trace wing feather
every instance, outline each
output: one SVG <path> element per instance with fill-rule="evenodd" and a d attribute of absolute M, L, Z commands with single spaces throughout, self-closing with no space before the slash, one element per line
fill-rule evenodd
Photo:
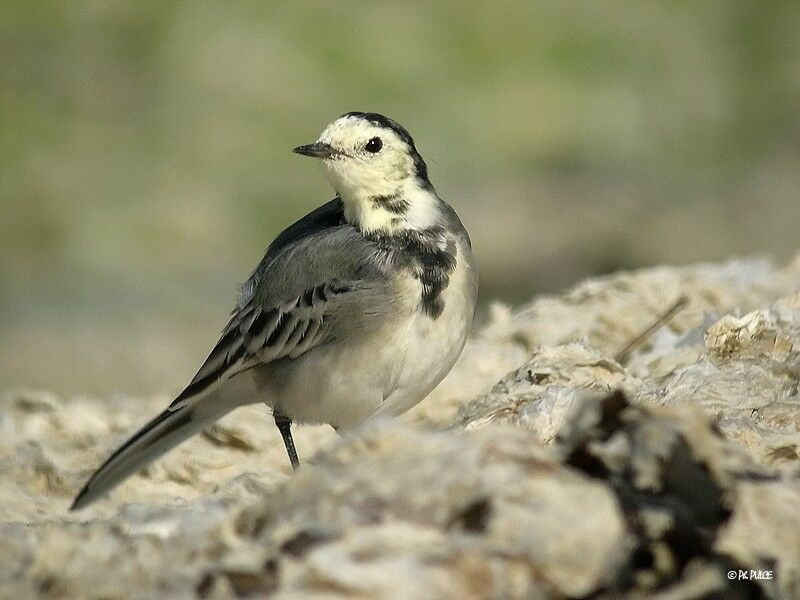
<path fill-rule="evenodd" d="M 235 374 L 261 363 L 265 363 L 287 357 L 296 358 L 323 341 L 323 323 L 331 306 L 356 288 L 352 283 L 332 281 L 310 287 L 301 294 L 277 306 L 267 307 L 260 304 L 257 298 L 235 312 L 218 342 L 191 382 L 169 407 L 175 409 L 184 405 L 188 400 L 203 396 L 210 391 L 221 381 Z"/>
<path fill-rule="evenodd" d="M 317 318 L 310 321 L 307 328 L 304 332 L 302 340 L 299 341 L 297 345 L 289 354 L 289 358 L 296 358 L 304 353 L 309 349 L 317 344 L 319 340 L 318 336 L 322 323 L 322 318 Z"/>

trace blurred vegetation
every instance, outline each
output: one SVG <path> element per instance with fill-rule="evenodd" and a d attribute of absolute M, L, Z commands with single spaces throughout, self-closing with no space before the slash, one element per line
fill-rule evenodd
<path fill-rule="evenodd" d="M 295 145 L 312 141 L 328 121 L 349 110 L 382 111 L 408 126 L 429 162 L 434 185 L 458 210 L 471 231 L 482 270 L 482 298 L 520 302 L 537 293 L 559 289 L 587 275 L 652 264 L 717 259 L 734 254 L 769 253 L 782 260 L 796 251 L 800 232 L 800 3 L 751 0 L 692 2 L 585 1 L 496 4 L 471 2 L 314 2 L 302 3 L 122 2 L 48 3 L 4 1 L 0 10 L 0 384 L 49 387 L 59 392 L 173 392 L 188 380 L 223 326 L 236 289 L 272 237 L 283 227 L 332 195 L 317 166 L 288 152 Z"/>

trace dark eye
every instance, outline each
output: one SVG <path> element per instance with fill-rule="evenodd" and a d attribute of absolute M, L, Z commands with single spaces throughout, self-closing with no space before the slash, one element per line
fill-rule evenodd
<path fill-rule="evenodd" d="M 371 153 L 376 153 L 380 151 L 382 147 L 382 141 L 379 137 L 375 137 L 370 139 L 365 146 L 365 150 Z"/>

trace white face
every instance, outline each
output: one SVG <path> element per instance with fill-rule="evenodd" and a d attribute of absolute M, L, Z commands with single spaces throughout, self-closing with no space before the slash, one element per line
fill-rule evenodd
<path fill-rule="evenodd" d="M 313 144 L 296 148 L 295 152 L 321 159 L 326 177 L 343 202 L 347 221 L 366 231 L 390 231 L 409 227 L 420 228 L 428 226 L 437 216 L 435 195 L 431 191 L 430 184 L 418 177 L 415 164 L 416 152 L 405 138 L 389 127 L 379 125 L 366 118 L 353 115 L 345 115 L 330 124 Z M 392 207 L 392 202 L 400 203 Z"/>
<path fill-rule="evenodd" d="M 400 192 L 405 183 L 414 176 L 414 166 L 410 147 L 392 130 L 375 125 L 362 118 L 345 116 L 331 123 L 320 136 L 317 142 L 330 145 L 336 151 L 332 156 L 323 159 L 324 171 L 333 188 L 343 197 L 349 197 L 356 201 L 371 196 L 389 195 Z"/>

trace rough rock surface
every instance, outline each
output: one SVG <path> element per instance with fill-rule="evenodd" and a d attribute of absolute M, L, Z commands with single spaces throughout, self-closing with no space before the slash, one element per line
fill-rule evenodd
<path fill-rule="evenodd" d="M 368 424 L 340 438 L 327 427 L 299 427 L 295 438 L 305 464 L 293 477 L 278 435 L 264 407 L 241 408 L 81 513 L 65 512 L 74 493 L 107 453 L 169 398 L 60 398 L 51 393 L 8 391 L 0 401 L 0 597 L 95 597 L 460 598 L 800 598 L 800 259 L 783 269 L 761 261 L 651 269 L 587 281 L 562 296 L 540 297 L 518 311 L 493 306 L 488 324 L 472 337 L 457 367 L 431 396 L 404 418 Z M 687 306 L 623 360 L 619 352 L 682 295 Z"/>

